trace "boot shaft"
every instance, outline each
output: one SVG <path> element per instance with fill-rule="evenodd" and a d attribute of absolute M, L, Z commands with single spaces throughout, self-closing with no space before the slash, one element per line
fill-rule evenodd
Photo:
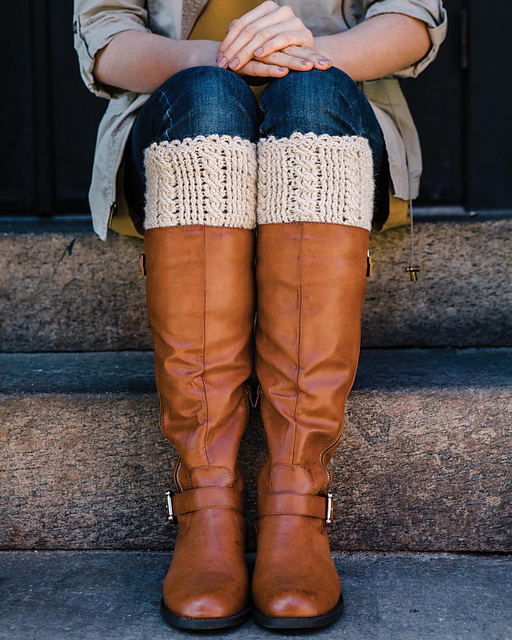
<path fill-rule="evenodd" d="M 151 229 L 145 232 L 147 307 L 155 348 L 155 376 L 161 404 L 160 424 L 164 434 L 176 447 L 181 461 L 179 476 L 183 483 L 193 486 L 222 486 L 229 475 L 233 481 L 240 440 L 247 421 L 247 403 L 243 384 L 252 372 L 253 354 L 253 330 L 255 307 L 253 260 L 254 252 L 254 232 L 250 230 L 192 225 Z"/>
<path fill-rule="evenodd" d="M 315 222 L 260 225 L 258 232 L 257 263 L 258 315 L 256 338 L 257 350 L 257 372 L 263 391 L 261 411 L 267 437 L 269 457 L 259 481 L 259 493 L 278 492 L 318 493 L 324 491 L 330 477 L 326 467 L 341 436 L 345 401 L 354 381 L 360 346 L 360 322 L 366 283 L 366 270 L 369 233 L 365 229 L 342 225 Z"/>

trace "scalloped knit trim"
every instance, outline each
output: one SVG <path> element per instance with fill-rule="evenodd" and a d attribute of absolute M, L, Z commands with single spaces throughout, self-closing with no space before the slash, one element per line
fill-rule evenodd
<path fill-rule="evenodd" d="M 197 224 L 251 229 L 256 227 L 256 188 L 257 172 L 256 145 L 239 137 L 221 136 L 216 134 L 152 144 L 145 152 L 146 186 L 146 200 L 145 229 Z"/>
<path fill-rule="evenodd" d="M 370 231 L 373 213 L 374 187 L 372 152 L 367 138 L 356 136 L 334 136 L 295 132 L 288 138 L 276 138 L 272 136 L 260 140 L 258 144 L 258 194 L 257 217 L 258 224 L 297 222 L 326 222 L 361 227 Z"/>

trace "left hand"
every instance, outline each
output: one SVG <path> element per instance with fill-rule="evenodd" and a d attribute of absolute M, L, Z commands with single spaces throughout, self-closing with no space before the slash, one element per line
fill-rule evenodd
<path fill-rule="evenodd" d="M 317 53 L 314 39 L 312 33 L 288 6 L 280 6 L 270 0 L 268 0 L 234 21 L 230 26 L 227 34 L 220 46 L 216 57 L 218 66 L 222 68 L 229 68 L 235 71 L 242 68 L 252 59 L 270 61 L 270 56 L 276 52 L 283 50 L 286 54 L 310 60 L 316 68 L 325 69 L 331 66 L 331 62 Z M 306 68 L 302 67 L 305 71 L 313 67 L 309 64 Z M 302 55 L 308 50 L 307 56 Z"/>

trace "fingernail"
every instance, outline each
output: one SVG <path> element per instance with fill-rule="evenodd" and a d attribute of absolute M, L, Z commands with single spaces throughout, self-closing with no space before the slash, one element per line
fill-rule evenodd
<path fill-rule="evenodd" d="M 306 66 L 308 66 L 310 63 L 310 61 L 308 60 L 301 60 L 301 65 Z"/>
<path fill-rule="evenodd" d="M 260 47 L 254 51 L 254 55 L 256 56 L 260 56 L 263 52 L 264 51 L 263 47 Z"/>
<path fill-rule="evenodd" d="M 318 63 L 323 66 L 332 63 L 332 61 L 326 58 L 320 58 L 319 60 L 318 58 Z"/>
<path fill-rule="evenodd" d="M 228 66 L 232 69 L 234 69 L 238 67 L 239 63 L 239 59 L 236 57 L 230 61 Z"/>
<path fill-rule="evenodd" d="M 218 63 L 219 66 L 224 68 L 226 66 L 227 60 L 223 55 L 219 60 Z"/>
<path fill-rule="evenodd" d="M 279 67 L 279 71 L 282 72 L 286 72 L 288 69 L 285 67 Z"/>

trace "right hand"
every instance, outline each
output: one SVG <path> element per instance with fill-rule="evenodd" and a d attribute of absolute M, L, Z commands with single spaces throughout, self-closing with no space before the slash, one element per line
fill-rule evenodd
<path fill-rule="evenodd" d="M 315 49 L 315 42 L 311 33 L 289 7 L 281 7 L 272 1 L 268 0 L 232 22 L 216 56 L 217 64 L 224 68 L 228 67 L 240 75 L 262 77 L 281 77 L 287 74 L 289 70 L 306 71 L 314 67 L 323 70 L 329 68 L 332 64 L 330 60 L 321 56 Z M 262 56 L 254 55 L 256 49 L 261 52 Z"/>
<path fill-rule="evenodd" d="M 281 51 L 277 51 L 263 58 L 255 57 L 239 69 L 235 70 L 235 73 L 248 77 L 283 77 L 291 70 L 304 71 L 308 71 L 314 68 L 318 68 L 322 70 L 328 69 L 332 66 L 332 62 L 326 60 L 325 64 L 318 63 L 319 55 L 317 52 L 305 46 L 290 45 Z"/>

